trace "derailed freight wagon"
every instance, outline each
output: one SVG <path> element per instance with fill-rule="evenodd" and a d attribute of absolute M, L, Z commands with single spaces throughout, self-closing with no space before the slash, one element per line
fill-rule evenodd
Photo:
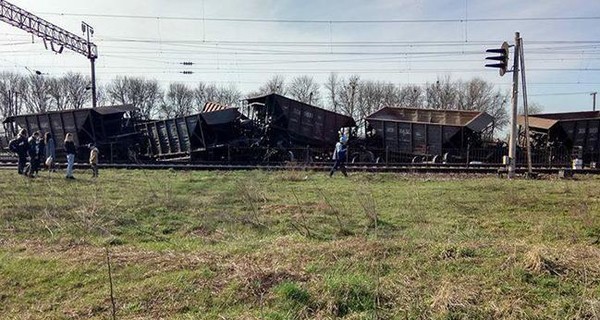
<path fill-rule="evenodd" d="M 500 153 L 491 151 L 467 154 L 470 150 L 482 148 L 485 142 L 492 138 L 494 121 L 493 117 L 485 112 L 429 109 L 403 108 L 394 108 L 386 107 L 366 117 L 366 129 L 368 146 L 380 161 L 407 163 L 426 160 L 437 162 L 459 162 L 466 161 L 499 162 Z"/>
<path fill-rule="evenodd" d="M 250 144 L 245 137 L 244 130 L 245 116 L 240 113 L 237 108 L 208 108 L 205 105 L 205 109 L 210 111 L 187 116 L 155 121 L 150 121 L 136 125 L 137 130 L 148 139 L 148 147 L 144 154 L 156 160 L 194 160 L 217 161 L 230 160 L 232 148 Z M 207 106 L 214 106 L 214 104 L 207 104 Z"/>
<path fill-rule="evenodd" d="M 587 164 L 594 162 L 600 162 L 600 111 L 584 111 L 578 112 L 535 114 L 529 116 L 530 136 L 532 143 L 532 153 L 534 161 L 538 164 L 559 165 L 569 165 L 573 158 L 581 159 Z M 520 116 L 518 122 L 521 127 L 521 137 L 524 137 L 524 117 Z M 525 140 L 520 139 L 520 144 L 524 147 Z"/>
<path fill-rule="evenodd" d="M 21 129 L 26 129 L 29 135 L 36 131 L 40 131 L 43 135 L 47 132 L 51 133 L 56 143 L 57 157 L 64 158 L 64 138 L 66 133 L 72 133 L 78 149 L 77 161 L 86 161 L 89 151 L 86 144 L 94 144 L 100 149 L 101 162 L 127 162 L 136 161 L 139 147 L 139 135 L 134 129 L 134 115 L 136 108 L 130 105 L 120 105 L 94 108 L 74 109 L 22 115 L 8 117 L 3 121 L 4 129 L 9 139 L 15 137 Z"/>
<path fill-rule="evenodd" d="M 329 156 L 333 147 L 339 138 L 339 131 L 343 128 L 354 128 L 356 124 L 353 118 L 276 94 L 271 94 L 247 99 L 247 113 L 258 130 L 259 145 L 269 149 L 265 156 L 287 160 L 303 160 L 322 159 Z"/>

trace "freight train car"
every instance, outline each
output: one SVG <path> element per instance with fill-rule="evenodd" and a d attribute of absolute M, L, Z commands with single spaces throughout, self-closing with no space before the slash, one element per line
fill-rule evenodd
<path fill-rule="evenodd" d="M 52 134 L 55 140 L 58 157 L 63 157 L 64 139 L 66 133 L 73 133 L 75 144 L 79 146 L 78 159 L 87 159 L 87 144 L 94 144 L 99 148 L 102 162 L 136 161 L 138 153 L 139 135 L 134 129 L 134 113 L 136 109 L 130 105 L 122 105 L 93 108 L 75 109 L 7 117 L 3 122 L 5 132 L 8 139 L 15 137 L 20 129 L 26 129 L 30 135 L 36 131 L 40 131 L 42 135 L 48 132 Z"/>
<path fill-rule="evenodd" d="M 434 159 L 441 162 L 466 161 L 467 157 L 466 153 L 468 149 L 482 147 L 483 141 L 491 139 L 494 120 L 492 116 L 484 112 L 429 109 L 401 108 L 394 108 L 386 107 L 366 117 L 367 146 L 383 161 L 392 162 L 410 162 Z M 498 162 L 496 154 L 487 152 L 471 158 L 470 161 L 493 162 Z"/>
<path fill-rule="evenodd" d="M 323 158 L 327 156 L 339 138 L 339 131 L 343 128 L 351 128 L 357 126 L 353 118 L 276 94 L 271 94 L 247 99 L 247 113 L 254 124 L 260 131 L 258 144 L 271 149 L 267 156 L 271 153 L 276 154 L 284 154 L 292 159 L 309 158 Z M 310 154 L 306 154 L 310 150 Z"/>
<path fill-rule="evenodd" d="M 192 161 L 196 160 L 213 161 L 231 160 L 232 148 L 250 145 L 244 133 L 245 116 L 240 113 L 237 108 L 210 108 L 216 104 L 207 104 L 204 109 L 210 111 L 192 115 L 162 120 L 144 122 L 136 125 L 137 131 L 148 139 L 147 148 L 143 153 L 148 157 L 158 160 L 179 160 L 183 159 Z"/>
<path fill-rule="evenodd" d="M 585 164 L 596 163 L 600 162 L 600 111 L 585 111 L 581 112 L 553 113 L 529 115 L 530 137 L 533 148 L 532 153 L 534 160 L 537 164 L 560 165 L 567 165 L 571 162 L 572 158 L 578 158 L 583 160 Z M 519 125 L 524 126 L 524 117 L 520 116 L 518 120 Z M 520 139 L 520 144 L 524 146 L 524 140 Z M 521 129 L 522 137 L 524 135 Z"/>

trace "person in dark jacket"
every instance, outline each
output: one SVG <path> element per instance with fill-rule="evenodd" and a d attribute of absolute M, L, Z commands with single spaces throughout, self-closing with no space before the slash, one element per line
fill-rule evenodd
<path fill-rule="evenodd" d="M 77 149 L 73 140 L 73 136 L 72 133 L 67 133 L 65 136 L 64 146 L 66 154 L 67 154 L 67 166 L 66 179 L 75 179 L 73 175 L 73 168 L 75 159 L 75 155 L 77 151 Z"/>
<path fill-rule="evenodd" d="M 17 154 L 18 158 L 18 174 L 24 174 L 27 161 L 27 155 L 29 150 L 29 146 L 27 136 L 27 130 L 23 129 L 19 132 L 19 136 L 11 141 L 10 141 L 9 145 L 9 149 Z"/>
<path fill-rule="evenodd" d="M 28 141 L 29 151 L 28 149 L 29 159 L 29 164 L 27 174 L 30 177 L 34 177 L 37 171 L 39 171 L 38 167 L 39 163 L 39 159 L 38 144 L 37 144 L 40 133 L 35 131 Z"/>

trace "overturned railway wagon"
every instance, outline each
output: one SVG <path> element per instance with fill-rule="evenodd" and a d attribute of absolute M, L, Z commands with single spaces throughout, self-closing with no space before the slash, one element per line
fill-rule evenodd
<path fill-rule="evenodd" d="M 3 122 L 4 128 L 8 139 L 15 137 L 20 129 L 26 129 L 29 135 L 36 131 L 40 131 L 42 135 L 49 131 L 53 136 L 56 143 L 57 157 L 63 157 L 64 139 L 66 133 L 72 133 L 75 143 L 78 147 L 78 160 L 86 160 L 88 149 L 86 144 L 94 144 L 100 149 L 100 158 L 107 162 L 122 161 L 131 161 L 136 159 L 139 136 L 135 131 L 132 117 L 137 108 L 128 105 L 66 110 L 7 117 Z"/>
<path fill-rule="evenodd" d="M 193 160 L 221 160 L 222 156 L 227 153 L 230 146 L 236 144 L 242 137 L 240 123 L 246 118 L 235 108 L 213 108 L 208 112 L 204 112 L 192 115 L 137 124 L 136 129 L 148 139 L 146 155 L 158 160 L 188 159 Z"/>
<path fill-rule="evenodd" d="M 533 150 L 539 159 L 545 159 L 552 164 L 569 163 L 572 157 L 582 158 L 585 163 L 596 162 L 600 162 L 600 111 L 585 111 L 579 112 L 535 114 L 529 116 L 530 135 L 533 143 Z M 524 125 L 524 117 L 520 116 L 518 120 L 519 125 Z"/>
<path fill-rule="evenodd" d="M 289 148 L 302 147 L 331 148 L 339 138 L 338 133 L 341 128 L 351 128 L 356 126 L 354 119 L 350 117 L 291 99 L 277 94 L 271 94 L 247 99 L 248 113 L 257 126 L 263 130 L 264 144 L 272 146 L 281 146 Z"/>
<path fill-rule="evenodd" d="M 491 138 L 494 122 L 493 117 L 485 112 L 429 109 L 403 108 L 394 108 L 386 107 L 365 118 L 367 127 L 366 132 L 370 134 L 369 140 L 369 148 L 379 149 L 379 156 L 389 156 L 396 162 L 409 162 L 416 156 L 430 157 L 448 155 L 459 158 L 464 156 L 467 149 L 479 147 L 485 139 Z M 481 155 L 481 159 L 470 159 L 481 161 L 491 162 L 491 153 Z M 385 155 L 382 155 L 382 150 L 385 150 Z"/>

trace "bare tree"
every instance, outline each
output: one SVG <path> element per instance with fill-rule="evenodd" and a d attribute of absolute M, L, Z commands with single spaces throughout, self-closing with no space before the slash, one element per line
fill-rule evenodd
<path fill-rule="evenodd" d="M 398 107 L 413 108 L 422 108 L 424 105 L 424 95 L 422 87 L 415 85 L 406 85 L 399 89 L 398 96 Z"/>
<path fill-rule="evenodd" d="M 529 115 L 533 115 L 538 114 L 543 112 L 544 108 L 544 106 L 537 102 L 529 102 L 528 105 L 528 113 Z M 519 105 L 518 113 L 519 115 L 523 115 L 524 113 L 524 109 L 522 105 L 520 107 Z"/>
<path fill-rule="evenodd" d="M 63 110 L 68 109 L 67 102 L 68 97 L 68 93 L 65 91 L 66 87 L 64 83 L 64 78 L 52 78 L 48 80 L 48 94 L 50 97 L 50 109 L 55 110 Z"/>
<path fill-rule="evenodd" d="M 26 82 L 24 77 L 20 74 L 9 72 L 2 72 L 0 75 L 0 119 L 10 116 L 18 115 L 22 112 L 23 106 L 23 95 L 26 90 Z"/>
<path fill-rule="evenodd" d="M 122 77 L 118 77 L 109 84 L 106 89 L 106 94 L 111 103 L 116 104 L 131 104 L 139 110 L 140 116 L 144 119 L 151 119 L 158 112 L 158 107 L 162 102 L 164 94 L 157 80 L 147 80 L 142 78 Z"/>
<path fill-rule="evenodd" d="M 189 115 L 192 113 L 194 100 L 194 91 L 188 88 L 185 84 L 181 83 L 171 83 L 167 92 L 165 101 L 161 106 L 161 112 L 163 116 L 167 118 L 178 117 Z"/>
<path fill-rule="evenodd" d="M 193 101 L 195 105 L 198 112 L 202 111 L 203 106 L 208 102 L 214 102 L 222 104 L 228 106 L 236 106 L 241 98 L 242 96 L 241 92 L 233 85 L 226 87 L 218 87 L 213 84 L 207 84 L 201 81 L 193 91 Z"/>
<path fill-rule="evenodd" d="M 83 108 L 85 104 L 91 101 L 91 87 L 87 84 L 90 84 L 90 78 L 79 73 L 67 73 L 61 80 L 61 81 L 65 88 L 64 89 L 67 95 L 67 103 L 70 108 L 75 109 L 79 109 Z"/>
<path fill-rule="evenodd" d="M 358 75 L 353 75 L 347 80 L 342 80 L 338 94 L 338 100 L 341 113 L 356 118 L 360 115 L 357 112 L 357 106 L 358 88 L 360 84 L 360 79 Z"/>
<path fill-rule="evenodd" d="M 48 92 L 50 88 L 48 80 L 44 77 L 33 74 L 26 78 L 27 88 L 26 88 L 24 96 L 26 100 L 26 111 L 30 113 L 39 113 L 46 112 L 51 110 L 51 98 Z"/>
<path fill-rule="evenodd" d="M 289 95 L 293 98 L 299 101 L 310 104 L 315 105 L 319 104 L 320 99 L 319 84 L 312 77 L 308 76 L 298 76 L 293 79 L 288 88 Z"/>
<path fill-rule="evenodd" d="M 425 88 L 426 96 L 427 107 L 434 109 L 454 109 L 458 93 L 456 87 L 455 83 L 452 82 L 449 76 L 443 78 L 439 78 L 435 83 L 427 83 Z"/>
<path fill-rule="evenodd" d="M 286 95 L 288 93 L 288 89 L 285 84 L 285 77 L 281 75 L 275 75 L 272 77 L 255 92 L 250 93 L 248 96 L 251 97 L 259 96 L 274 93 L 282 95 Z"/>
<path fill-rule="evenodd" d="M 325 84 L 325 88 L 327 92 L 327 103 L 331 110 L 338 113 L 339 104 L 338 97 L 339 92 L 341 89 L 341 83 L 336 73 L 331 73 L 328 78 Z"/>
<path fill-rule="evenodd" d="M 465 82 L 460 81 L 455 84 L 455 88 L 457 89 L 456 102 L 456 109 L 461 110 L 474 110 L 486 112 L 494 117 L 495 123 L 495 128 L 501 129 L 508 124 L 509 117 L 507 110 L 508 94 L 495 90 L 493 85 L 479 78 L 475 78 Z"/>
<path fill-rule="evenodd" d="M 360 121 L 364 118 L 378 110 L 382 108 L 384 104 L 384 85 L 379 82 L 369 81 L 365 81 L 360 84 L 358 88 L 357 105 L 358 116 L 356 119 Z"/>

